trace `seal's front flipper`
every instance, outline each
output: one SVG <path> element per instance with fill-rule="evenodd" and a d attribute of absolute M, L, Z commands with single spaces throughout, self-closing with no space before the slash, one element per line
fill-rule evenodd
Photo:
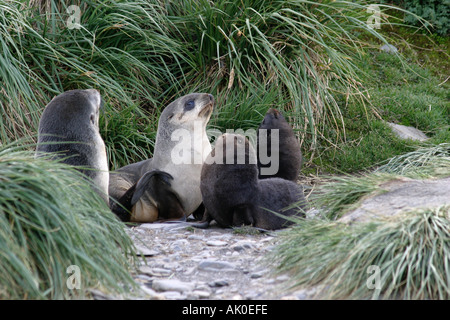
<path fill-rule="evenodd" d="M 121 221 L 125 222 L 129 222 L 131 218 L 131 214 L 130 213 L 132 206 L 131 202 L 136 188 L 136 184 L 133 185 L 133 186 L 129 188 L 121 198 L 117 200 L 115 200 L 111 198 L 110 201 L 110 208 L 112 212 L 118 216 Z"/>
<path fill-rule="evenodd" d="M 145 173 L 138 181 L 134 186 L 135 190 L 130 201 L 132 207 L 142 196 L 147 190 L 151 194 L 155 194 L 160 186 L 165 184 L 170 188 L 171 185 L 169 180 L 173 180 L 173 177 L 169 174 L 163 171 L 157 170 L 152 170 Z"/>
<path fill-rule="evenodd" d="M 177 195 L 169 185 L 160 181 L 155 187 L 152 197 L 157 204 L 158 209 L 158 213 L 159 219 L 164 220 L 179 220 L 185 222 L 186 220 L 186 213 Z"/>
<path fill-rule="evenodd" d="M 171 181 L 173 178 L 169 173 L 155 169 L 147 172 L 142 176 L 136 184 L 135 190 L 130 203 L 132 207 L 143 197 L 155 204 L 158 211 L 158 220 L 166 221 L 167 220 L 181 219 L 186 220 L 186 216 L 185 211 L 176 193 L 171 187 Z"/>
<path fill-rule="evenodd" d="M 155 187 L 158 188 L 158 185 L 164 184 L 170 186 L 170 182 L 173 178 L 171 175 L 163 171 L 157 170 L 152 170 L 147 172 L 133 185 L 117 200 L 111 199 L 110 202 L 110 207 L 113 213 L 117 215 L 121 221 L 125 222 L 129 222 L 131 219 L 131 214 L 132 208 L 138 201 L 147 190 L 151 193 L 154 193 Z"/>

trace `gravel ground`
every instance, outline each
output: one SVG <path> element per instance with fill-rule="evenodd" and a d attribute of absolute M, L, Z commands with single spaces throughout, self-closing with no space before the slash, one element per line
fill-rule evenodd
<path fill-rule="evenodd" d="M 276 232 L 268 234 L 250 232 L 237 232 L 231 229 L 222 229 L 213 225 L 209 229 L 203 230 L 172 223 L 154 223 L 144 224 L 128 229 L 129 234 L 135 243 L 138 251 L 145 255 L 140 264 L 138 272 L 134 275 L 136 280 L 140 285 L 142 292 L 134 299 L 199 300 L 203 299 L 212 300 L 307 299 L 314 293 L 310 290 L 288 291 L 289 275 L 275 275 L 268 264 L 264 262 L 266 254 L 273 249 L 277 236 Z M 94 292 L 94 299 L 104 299 L 108 297 L 98 292 Z"/>

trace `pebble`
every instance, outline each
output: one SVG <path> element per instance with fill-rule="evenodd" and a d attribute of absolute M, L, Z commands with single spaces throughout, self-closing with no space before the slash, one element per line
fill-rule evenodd
<path fill-rule="evenodd" d="M 393 54 L 399 51 L 398 50 L 395 46 L 394 46 L 390 44 L 384 44 L 384 45 L 380 47 L 380 51 L 381 50 L 387 53 Z"/>
<path fill-rule="evenodd" d="M 182 293 L 186 291 L 192 291 L 195 287 L 196 286 L 192 283 L 182 282 L 176 279 L 158 279 L 153 281 L 152 288 L 153 289 L 157 291 L 174 291 Z"/>
<path fill-rule="evenodd" d="M 174 291 L 169 291 L 162 293 L 162 294 L 166 300 L 182 300 L 186 299 L 186 296 L 183 296 L 180 292 Z"/>
<path fill-rule="evenodd" d="M 150 288 L 144 285 L 145 286 L 141 286 L 141 290 L 152 299 L 155 300 L 162 300 L 166 298 L 161 294 L 158 294 L 157 292 Z"/>
<path fill-rule="evenodd" d="M 224 246 L 228 245 L 228 243 L 224 241 L 218 240 L 211 240 L 206 242 L 206 244 L 209 246 L 213 246 L 217 247 Z"/>
<path fill-rule="evenodd" d="M 136 250 L 138 255 L 142 255 L 147 257 L 148 256 L 154 256 L 159 254 L 159 252 L 153 249 L 143 246 L 136 245 Z"/>
<path fill-rule="evenodd" d="M 227 281 L 223 280 L 215 280 L 217 281 L 213 281 L 207 284 L 211 287 L 220 287 L 227 286 L 230 284 Z"/>
<path fill-rule="evenodd" d="M 210 297 L 211 295 L 211 293 L 207 291 L 196 291 L 198 290 L 194 291 L 193 290 L 192 294 L 195 298 L 202 299 L 206 299 Z"/>
<path fill-rule="evenodd" d="M 234 267 L 236 266 L 228 262 L 222 261 L 210 260 L 206 260 L 199 263 L 198 268 L 200 270 L 216 272 L 225 271 L 237 271 Z"/>
<path fill-rule="evenodd" d="M 253 249 L 255 247 L 253 243 L 249 242 L 239 242 L 235 244 L 231 247 L 231 248 L 236 251 L 243 251 L 249 249 Z"/>

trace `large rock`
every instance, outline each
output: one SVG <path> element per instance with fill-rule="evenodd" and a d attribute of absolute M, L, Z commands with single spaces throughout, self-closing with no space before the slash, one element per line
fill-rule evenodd
<path fill-rule="evenodd" d="M 445 178 L 424 180 L 417 180 L 405 178 L 399 179 L 385 183 L 380 187 L 386 192 L 373 196 L 369 196 L 362 200 L 358 208 L 345 214 L 340 220 L 347 223 L 355 221 L 367 221 L 373 218 L 385 216 L 392 216 L 404 212 L 422 208 L 436 208 L 445 205 L 450 205 L 450 177 Z"/>
<path fill-rule="evenodd" d="M 424 141 L 428 139 L 428 137 L 421 131 L 413 127 L 406 126 L 388 122 L 387 124 L 391 127 L 392 130 L 399 138 L 404 139 L 409 139 L 419 141 Z"/>

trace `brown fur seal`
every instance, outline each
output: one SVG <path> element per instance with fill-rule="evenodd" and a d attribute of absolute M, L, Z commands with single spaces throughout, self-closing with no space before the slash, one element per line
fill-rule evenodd
<path fill-rule="evenodd" d="M 283 115 L 278 110 L 271 108 L 268 111 L 258 129 L 258 134 L 257 139 L 259 178 L 261 179 L 277 177 L 296 182 L 302 165 L 302 155 L 299 143 L 291 126 L 285 119 Z"/>
<path fill-rule="evenodd" d="M 160 116 L 153 158 L 125 166 L 110 174 L 109 195 L 132 212 L 127 215 L 111 201 L 111 207 L 124 221 L 141 222 L 153 222 L 159 219 L 178 219 L 188 216 L 198 208 L 202 201 L 200 189 L 200 177 L 202 164 L 212 148 L 206 133 L 206 126 L 212 113 L 214 105 L 214 99 L 212 95 L 204 93 L 193 93 L 182 97 L 169 104 L 164 110 Z"/>
<path fill-rule="evenodd" d="M 203 219 L 205 228 L 210 221 L 215 220 L 221 227 L 227 227 L 247 225 L 268 230 L 278 229 L 291 224 L 289 221 L 273 213 L 273 211 L 286 216 L 299 215 L 299 208 L 285 209 L 296 203 L 300 203 L 300 207 L 304 206 L 304 195 L 301 187 L 293 182 L 278 178 L 258 179 L 258 170 L 255 150 L 244 136 L 233 134 L 225 134 L 218 138 L 214 148 L 204 163 L 201 178 L 201 190 L 206 211 Z"/>
<path fill-rule="evenodd" d="M 99 111 L 102 105 L 102 100 L 98 91 L 93 89 L 85 90 L 73 90 L 65 92 L 57 96 L 46 106 L 40 119 L 38 133 L 38 142 L 36 150 L 36 157 L 48 153 L 52 153 L 56 157 L 62 159 L 62 162 L 75 166 L 89 178 L 93 181 L 100 195 L 108 202 L 108 186 L 109 180 L 108 165 L 105 146 L 104 142 L 100 135 L 98 126 L 99 118 Z"/>

